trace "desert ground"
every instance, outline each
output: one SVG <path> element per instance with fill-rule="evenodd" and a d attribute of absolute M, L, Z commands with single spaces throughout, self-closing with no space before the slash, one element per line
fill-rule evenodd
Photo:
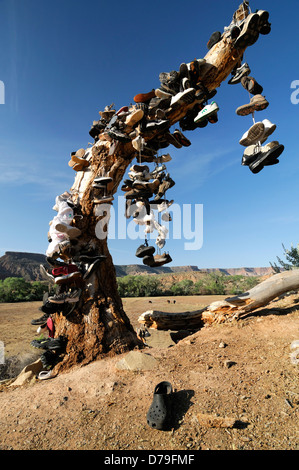
<path fill-rule="evenodd" d="M 146 347 L 140 353 L 149 355 L 157 361 L 152 370 L 120 370 L 117 365 L 124 355 L 99 360 L 84 367 L 78 367 L 48 380 L 38 380 L 22 386 L 14 386 L 14 379 L 0 382 L 0 417 L 1 427 L 0 450 L 83 450 L 128 451 L 165 451 L 196 452 L 203 450 L 299 450 L 299 405 L 298 368 L 290 359 L 290 344 L 299 338 L 299 293 L 294 293 L 273 301 L 265 308 L 257 310 L 241 320 L 205 327 L 183 338 L 170 347 Z M 30 341 L 37 337 L 36 328 L 29 323 L 40 316 L 39 301 L 34 303 L 0 304 L 0 341 L 4 342 L 6 362 L 11 364 L 10 377 L 16 377 L 25 365 L 36 360 L 41 353 L 30 346 Z M 199 309 L 226 296 L 194 296 L 190 297 L 170 297 L 170 304 L 165 297 L 123 299 L 124 306 L 134 328 L 139 328 L 138 317 L 144 310 L 153 309 L 174 312 Z M 148 426 L 146 418 L 156 384 L 168 380 L 173 386 L 173 412 L 171 430 L 159 431 Z"/>

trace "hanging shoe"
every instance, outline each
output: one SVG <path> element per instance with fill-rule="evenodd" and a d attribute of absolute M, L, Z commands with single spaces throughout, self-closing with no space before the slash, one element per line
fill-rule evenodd
<path fill-rule="evenodd" d="M 265 97 L 259 94 L 254 96 L 250 99 L 250 103 L 248 104 L 243 105 L 237 108 L 236 113 L 238 115 L 242 116 L 246 116 L 255 112 L 256 111 L 261 111 L 267 108 L 269 104 Z"/>
<path fill-rule="evenodd" d="M 264 122 L 258 122 L 251 126 L 249 130 L 245 132 L 239 142 L 241 146 L 242 145 L 246 147 L 255 144 L 260 141 L 262 137 L 264 134 L 265 127 L 263 123 Z"/>
<path fill-rule="evenodd" d="M 233 76 L 228 82 L 228 84 L 237 84 L 241 82 L 242 77 L 249 75 L 251 72 L 251 70 L 247 63 L 245 62 L 240 67 L 236 69 L 234 73 L 232 71 Z"/>
<path fill-rule="evenodd" d="M 148 266 L 153 267 L 155 263 L 155 261 L 153 255 L 147 255 L 143 257 L 143 264 Z"/>
<path fill-rule="evenodd" d="M 254 78 L 249 76 L 244 76 L 246 77 L 242 77 L 241 82 L 242 86 L 251 94 L 254 95 L 261 94 L 263 91 L 263 87 L 257 83 L 257 82 Z"/>
<path fill-rule="evenodd" d="M 176 129 L 175 129 L 173 133 L 173 134 L 176 139 L 182 146 L 189 147 L 191 145 L 191 141 L 184 136 L 180 130 Z"/>
<path fill-rule="evenodd" d="M 260 151 L 257 156 L 256 160 L 249 165 L 250 170 L 255 174 L 261 171 L 265 167 L 263 166 L 268 166 L 272 164 L 276 161 L 284 150 L 284 146 L 280 144 L 276 140 L 267 144 L 263 147 L 261 147 Z"/>
<path fill-rule="evenodd" d="M 151 256 L 153 255 L 155 251 L 155 247 L 151 246 L 149 246 L 147 242 L 138 247 L 136 251 L 135 256 L 139 258 L 143 258 L 146 256 Z"/>
<path fill-rule="evenodd" d="M 217 103 L 214 101 L 210 104 L 206 105 L 198 114 L 194 119 L 194 122 L 197 123 L 208 118 L 211 115 L 219 111 L 219 107 Z"/>
<path fill-rule="evenodd" d="M 253 144 L 253 145 L 248 146 L 244 151 L 241 162 L 242 166 L 248 166 L 255 161 L 258 157 L 260 153 L 260 145 Z"/>
<path fill-rule="evenodd" d="M 259 15 L 255 13 L 250 13 L 252 14 L 248 15 L 241 27 L 242 27 L 241 31 L 234 44 L 234 47 L 239 48 L 244 48 L 248 46 L 253 45 L 257 40 L 259 36 L 258 23 L 259 25 Z"/>
<path fill-rule="evenodd" d="M 162 266 L 171 262 L 172 262 L 172 258 L 171 257 L 168 253 L 164 253 L 163 255 L 155 255 L 154 257 L 155 265 L 153 266 L 157 267 Z"/>

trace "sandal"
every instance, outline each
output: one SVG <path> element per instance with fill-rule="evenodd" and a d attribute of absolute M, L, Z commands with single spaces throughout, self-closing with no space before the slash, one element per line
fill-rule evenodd
<path fill-rule="evenodd" d="M 164 381 L 156 385 L 154 392 L 153 400 L 147 414 L 147 424 L 151 427 L 160 430 L 166 430 L 168 427 L 171 414 L 171 406 L 172 386 L 168 381 Z"/>

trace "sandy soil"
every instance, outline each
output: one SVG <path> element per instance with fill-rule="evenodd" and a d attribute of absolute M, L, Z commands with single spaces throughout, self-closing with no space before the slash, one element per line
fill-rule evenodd
<path fill-rule="evenodd" d="M 290 361 L 290 344 L 299 338 L 298 295 L 292 295 L 271 303 L 267 309 L 259 309 L 255 314 L 237 322 L 206 327 L 169 348 L 147 348 L 141 352 L 152 355 L 158 362 L 154 370 L 139 371 L 117 370 L 116 365 L 122 356 L 98 361 L 84 367 L 79 367 L 51 379 L 20 387 L 9 387 L 7 383 L 0 385 L 0 419 L 1 427 L 0 450 L 52 450 L 158 451 L 239 450 L 299 450 L 298 412 L 299 408 L 298 367 Z M 37 354 L 29 344 L 36 335 L 36 327 L 30 326 L 30 319 L 40 317 L 39 303 L 18 304 L 0 304 L 0 340 L 5 342 L 5 358 L 18 356 L 19 362 L 25 361 Z M 168 303 L 166 298 L 124 300 L 125 309 L 135 328 L 139 326 L 137 319 L 142 312 L 150 308 L 173 312 L 199 308 L 223 297 L 175 297 L 176 303 Z M 159 431 L 147 426 L 146 414 L 151 404 L 156 384 L 165 380 L 171 382 L 173 389 L 173 406 L 172 429 L 168 431 Z M 234 426 L 212 427 L 216 418 L 233 418 Z M 210 415 L 209 423 L 202 421 L 202 414 Z"/>

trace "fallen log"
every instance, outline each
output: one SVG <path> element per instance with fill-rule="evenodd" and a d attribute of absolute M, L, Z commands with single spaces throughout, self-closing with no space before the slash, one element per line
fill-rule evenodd
<path fill-rule="evenodd" d="M 299 269 L 295 269 L 276 274 L 263 281 L 256 286 L 246 292 L 236 296 L 226 298 L 225 300 L 213 302 L 208 306 L 200 310 L 184 312 L 172 313 L 163 312 L 152 310 L 147 311 L 140 315 L 138 321 L 147 327 L 158 329 L 199 329 L 207 324 L 222 323 L 240 318 L 248 313 L 265 306 L 272 300 L 290 291 L 299 290 Z"/>

